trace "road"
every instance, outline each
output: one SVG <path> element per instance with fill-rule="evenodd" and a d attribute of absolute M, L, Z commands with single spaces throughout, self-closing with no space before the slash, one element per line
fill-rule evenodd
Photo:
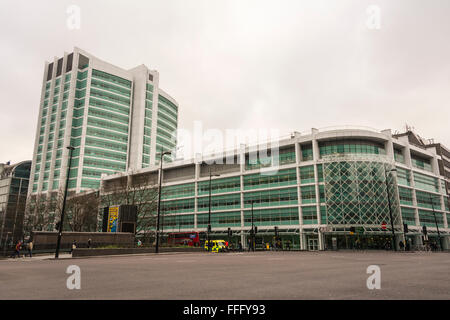
<path fill-rule="evenodd" d="M 339 252 L 281 252 L 225 253 L 220 254 L 208 253 L 159 254 L 51 260 L 23 258 L 14 260 L 0 260 L 0 299 L 185 299 L 402 299 L 450 299 L 450 253 L 398 253 L 382 251 L 370 252 Z M 78 265 L 81 271 L 81 290 L 69 290 L 66 285 L 66 281 L 69 276 L 66 272 L 68 265 Z M 369 276 L 366 272 L 369 265 L 378 265 L 381 270 L 381 289 L 369 290 L 365 284 Z"/>

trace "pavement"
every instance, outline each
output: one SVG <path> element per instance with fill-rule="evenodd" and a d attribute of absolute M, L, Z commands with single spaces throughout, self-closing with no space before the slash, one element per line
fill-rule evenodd
<path fill-rule="evenodd" d="M 225 299 L 229 300 L 258 299 L 430 299 L 450 299 L 450 253 L 438 252 L 399 253 L 382 251 L 370 251 L 354 252 L 339 251 L 335 252 L 282 252 L 206 253 L 169 253 L 80 258 L 72 258 L 65 253 L 57 261 L 51 256 L 0 260 L 0 299 L 190 299 Z M 371 265 L 378 265 L 381 271 L 381 288 L 369 290 L 366 285 L 369 275 L 366 268 Z M 67 289 L 67 280 L 70 275 L 66 272 L 69 265 L 79 266 L 81 289 Z"/>

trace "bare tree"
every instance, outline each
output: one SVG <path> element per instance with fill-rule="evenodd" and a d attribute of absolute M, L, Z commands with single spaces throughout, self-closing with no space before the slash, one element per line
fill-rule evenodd
<path fill-rule="evenodd" d="M 30 235 L 32 231 L 51 231 L 55 229 L 55 224 L 59 219 L 62 201 L 62 191 L 61 190 L 51 193 L 45 193 L 30 195 L 28 196 L 25 211 L 24 225 L 23 226 L 25 234 Z"/>
<path fill-rule="evenodd" d="M 156 215 L 158 196 L 158 189 L 155 183 L 154 176 L 147 174 L 142 174 L 135 176 L 129 175 L 127 176 L 123 175 L 107 184 L 107 185 L 103 191 L 101 202 L 103 207 L 117 206 L 122 205 L 134 205 L 137 209 L 137 224 L 136 233 L 142 233 L 145 239 L 149 239 L 155 231 L 156 221 Z"/>
<path fill-rule="evenodd" d="M 72 196 L 67 198 L 65 210 L 66 214 L 66 217 L 64 225 L 64 229 L 76 232 L 92 232 L 96 230 L 97 224 L 97 215 L 99 207 L 99 195 L 97 191 L 90 191 L 79 194 L 76 194 Z"/>

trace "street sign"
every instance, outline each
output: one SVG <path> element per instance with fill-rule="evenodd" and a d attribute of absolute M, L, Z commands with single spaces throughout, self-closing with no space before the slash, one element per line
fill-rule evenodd
<path fill-rule="evenodd" d="M 386 222 L 383 222 L 381 226 L 382 229 L 385 230 L 386 230 Z"/>

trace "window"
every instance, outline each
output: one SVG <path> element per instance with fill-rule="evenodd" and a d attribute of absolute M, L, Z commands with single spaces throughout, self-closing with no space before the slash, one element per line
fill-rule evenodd
<path fill-rule="evenodd" d="M 300 180 L 301 184 L 312 183 L 316 182 L 315 181 L 314 171 L 314 167 L 312 164 L 311 166 L 301 167 L 300 168 Z"/>
<path fill-rule="evenodd" d="M 317 215 L 317 211 L 315 206 L 308 206 L 300 208 L 302 209 L 303 224 L 317 224 L 318 222 Z"/>
<path fill-rule="evenodd" d="M 315 187 L 314 185 L 310 186 L 302 186 L 301 189 L 301 203 L 305 204 L 310 203 L 314 203 L 316 202 Z"/>
<path fill-rule="evenodd" d="M 412 174 L 414 175 L 414 179 L 415 187 L 419 189 L 435 192 L 439 192 L 439 187 L 437 178 L 432 177 L 422 174 L 415 172 Z"/>
<path fill-rule="evenodd" d="M 413 205 L 413 201 L 412 190 L 407 188 L 401 187 L 400 186 L 398 187 L 399 193 L 400 203 L 406 205 Z"/>
<path fill-rule="evenodd" d="M 250 208 L 253 201 L 254 207 L 275 206 L 286 205 L 291 205 L 298 204 L 298 199 L 297 188 L 286 188 L 284 189 L 279 189 L 255 192 L 247 193 L 244 194 L 244 200 L 245 208 Z"/>
<path fill-rule="evenodd" d="M 403 222 L 408 224 L 409 225 L 416 225 L 415 220 L 415 211 L 413 208 L 409 208 L 401 207 L 401 211 L 402 217 Z"/>
<path fill-rule="evenodd" d="M 417 155 L 411 154 L 411 159 L 413 167 L 431 172 L 432 171 L 431 164 L 430 160 L 428 159 L 423 158 Z"/>
<path fill-rule="evenodd" d="M 405 161 L 402 151 L 403 150 L 397 149 L 395 147 L 394 151 L 394 155 L 395 161 L 402 163 L 405 163 Z"/>
<path fill-rule="evenodd" d="M 308 161 L 313 160 L 313 153 L 312 144 L 307 144 L 309 145 L 301 145 L 302 161 Z"/>
<path fill-rule="evenodd" d="M 292 207 L 290 208 L 286 208 L 266 209 L 260 210 L 262 209 L 253 210 L 253 221 L 254 225 L 258 226 L 262 226 L 269 225 L 267 226 L 280 225 L 299 225 L 299 218 L 298 207 Z M 245 210 L 244 213 L 244 226 L 251 226 L 252 222 L 252 215 L 251 210 Z"/>
<path fill-rule="evenodd" d="M 275 175 L 253 174 L 244 176 L 244 190 L 273 187 L 282 186 L 295 185 L 297 182 L 296 169 L 288 169 L 286 170 L 281 170 L 277 172 L 279 173 Z"/>
<path fill-rule="evenodd" d="M 335 154 L 348 154 L 346 153 L 355 154 L 379 154 L 383 155 L 386 154 L 384 147 L 384 145 L 371 141 L 360 140 L 356 140 L 348 139 L 349 140 L 328 141 L 319 143 L 319 148 L 321 157 L 323 156 Z"/>

